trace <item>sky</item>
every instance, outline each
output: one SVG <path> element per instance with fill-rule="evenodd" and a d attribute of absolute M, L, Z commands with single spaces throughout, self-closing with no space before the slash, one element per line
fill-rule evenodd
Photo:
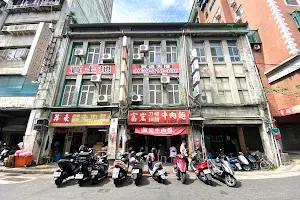
<path fill-rule="evenodd" d="M 194 0 L 114 0 L 112 19 L 112 22 L 187 22 Z"/>

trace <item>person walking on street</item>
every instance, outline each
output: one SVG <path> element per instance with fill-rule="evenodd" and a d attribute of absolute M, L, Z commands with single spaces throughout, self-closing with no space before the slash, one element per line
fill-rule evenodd
<path fill-rule="evenodd" d="M 188 155 L 186 147 L 186 143 L 185 140 L 183 140 L 181 145 L 180 148 L 180 153 L 185 156 L 184 157 L 186 164 L 186 168 L 188 172 L 188 163 L 189 163 L 188 159 Z"/>

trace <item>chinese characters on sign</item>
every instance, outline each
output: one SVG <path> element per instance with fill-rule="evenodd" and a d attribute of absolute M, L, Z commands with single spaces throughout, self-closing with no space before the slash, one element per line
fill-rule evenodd
<path fill-rule="evenodd" d="M 114 74 L 115 70 L 115 64 L 86 64 L 82 65 L 71 65 L 67 66 L 66 71 L 66 75 L 71 75 L 88 74 Z"/>
<path fill-rule="evenodd" d="M 189 111 L 187 110 L 141 110 L 137 111 L 129 111 L 128 114 L 128 124 L 133 125 L 141 125 L 162 124 L 189 124 Z"/>
<path fill-rule="evenodd" d="M 110 125 L 110 120 L 111 114 L 108 110 L 103 112 L 56 112 L 52 113 L 51 118 L 50 124 L 52 127 L 59 126 L 73 126 L 94 125 Z"/>
<path fill-rule="evenodd" d="M 132 74 L 179 74 L 180 70 L 179 69 L 179 64 L 153 64 L 149 65 L 143 64 L 133 64 L 132 67 Z"/>
<path fill-rule="evenodd" d="M 281 116 L 291 115 L 293 114 L 300 113 L 300 105 L 295 105 L 297 106 L 294 106 L 290 108 L 288 108 L 280 109 L 279 112 Z"/>
<path fill-rule="evenodd" d="M 188 133 L 187 130 L 187 126 L 156 126 L 158 127 L 152 126 L 145 126 L 147 127 L 142 126 L 140 127 L 136 127 L 135 129 L 135 133 L 146 135 L 161 136 L 170 136 L 186 134 Z"/>

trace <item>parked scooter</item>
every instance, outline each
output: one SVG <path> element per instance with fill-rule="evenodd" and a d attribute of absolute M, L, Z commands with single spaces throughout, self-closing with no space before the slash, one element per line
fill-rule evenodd
<path fill-rule="evenodd" d="M 249 161 L 247 160 L 242 152 L 239 152 L 238 158 L 242 167 L 242 169 L 246 171 L 250 171 L 251 169 L 251 167 Z"/>
<path fill-rule="evenodd" d="M 234 176 L 234 171 L 230 164 L 229 165 L 228 158 L 222 154 L 216 159 L 208 159 L 209 167 L 211 170 L 213 177 L 225 181 L 226 185 L 230 187 L 234 187 L 235 186 L 237 182 L 235 177 Z"/>
<path fill-rule="evenodd" d="M 129 153 L 123 153 L 121 156 L 121 160 L 116 160 L 114 163 L 114 168 L 112 174 L 112 178 L 115 185 L 117 188 L 121 183 L 121 181 L 125 179 L 127 176 L 129 165 Z"/>
<path fill-rule="evenodd" d="M 6 157 L 8 157 L 10 149 L 7 145 L 6 143 L 3 143 L 0 149 L 0 161 L 3 162 Z"/>
<path fill-rule="evenodd" d="M 53 173 L 54 180 L 56 185 L 59 186 L 63 181 L 71 176 L 75 176 L 79 171 L 79 166 L 77 162 L 76 161 L 77 154 L 76 153 L 72 155 L 71 156 L 71 157 L 69 160 L 67 157 L 58 161 L 58 165 L 60 169 L 59 169 Z M 65 154 L 69 156 L 70 156 L 68 153 Z"/>
<path fill-rule="evenodd" d="M 174 164 L 173 171 L 176 175 L 179 181 L 180 179 L 183 184 L 186 182 L 186 170 L 187 172 L 186 166 L 186 162 L 184 156 L 185 155 L 179 154 L 175 156 L 177 157 L 176 158 L 173 164 Z"/>
<path fill-rule="evenodd" d="M 239 157 L 235 157 L 231 156 L 234 154 L 230 154 L 229 162 L 230 164 L 234 170 L 234 171 L 241 170 L 242 170 L 242 167 L 238 158 Z"/>
<path fill-rule="evenodd" d="M 77 157 L 77 161 L 79 165 L 79 172 L 75 175 L 75 179 L 76 179 L 79 186 L 82 186 L 83 182 L 91 178 L 92 164 L 92 152 L 91 148 L 88 152 L 84 152 L 84 151 L 79 152 Z"/>
<path fill-rule="evenodd" d="M 141 179 L 143 175 L 143 156 L 142 158 L 143 152 L 140 152 L 135 154 L 135 152 L 132 152 L 131 154 L 132 156 L 129 161 L 129 162 L 132 167 L 131 175 L 132 179 L 132 180 L 135 184 L 137 187 L 140 183 Z"/>
<path fill-rule="evenodd" d="M 108 171 L 109 163 L 108 165 L 107 155 L 103 156 L 97 156 L 93 157 L 93 159 L 91 175 L 92 184 L 94 184 L 101 180 L 105 179 L 108 175 Z"/>
<path fill-rule="evenodd" d="M 208 165 L 208 161 L 206 160 L 203 161 L 200 157 L 200 151 L 199 149 L 195 149 L 197 150 L 192 154 L 191 167 L 197 176 L 200 180 L 207 184 L 212 185 L 212 179 L 211 170 L 210 170 Z"/>
<path fill-rule="evenodd" d="M 146 161 L 148 164 L 148 166 L 149 172 L 153 179 L 159 182 L 160 183 L 165 184 L 166 176 L 167 174 L 163 167 L 163 164 L 160 162 L 156 162 L 153 166 L 153 160 L 152 162 L 151 157 L 149 153 L 146 157 Z"/>

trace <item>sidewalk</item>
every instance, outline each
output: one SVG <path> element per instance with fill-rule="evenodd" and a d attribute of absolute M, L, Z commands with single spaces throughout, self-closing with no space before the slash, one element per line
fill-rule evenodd
<path fill-rule="evenodd" d="M 235 172 L 235 176 L 238 180 L 253 179 L 259 179 L 280 178 L 294 176 L 300 176 L 300 164 L 295 163 L 291 163 L 293 164 L 286 166 L 282 166 L 274 170 L 266 171 L 259 170 L 247 172 L 243 171 L 239 171 Z M 43 165 L 30 167 L 12 168 L 0 167 L 0 172 L 10 173 L 29 174 L 53 174 L 58 168 L 57 163 L 52 163 L 54 164 L 47 165 Z M 173 166 L 169 165 L 165 166 L 164 167 L 164 168 L 168 174 L 169 179 L 170 178 L 175 178 L 176 176 L 173 172 Z M 189 171 L 188 174 L 190 178 L 196 178 L 196 176 L 193 171 Z M 148 168 L 145 164 L 144 169 L 144 174 L 149 174 Z M 113 168 L 113 166 L 109 166 L 109 175 L 111 175 Z"/>

